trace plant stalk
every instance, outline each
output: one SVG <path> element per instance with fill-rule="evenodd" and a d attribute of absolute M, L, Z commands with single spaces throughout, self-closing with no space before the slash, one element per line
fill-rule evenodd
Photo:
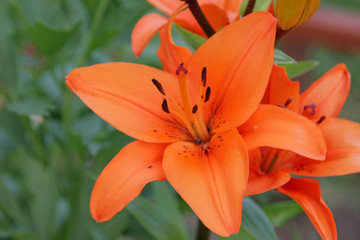
<path fill-rule="evenodd" d="M 199 5 L 197 1 L 198 0 L 185 0 L 185 1 L 188 5 L 191 12 L 201 27 L 205 33 L 209 38 L 213 35 L 215 34 L 215 32 L 206 18 Z"/>
<path fill-rule="evenodd" d="M 256 2 L 256 0 L 249 0 L 247 7 L 245 11 L 244 16 L 245 16 L 253 12 L 254 7 Z"/>
<path fill-rule="evenodd" d="M 202 223 L 200 219 L 198 219 L 198 223 L 196 236 L 195 240 L 208 240 L 210 234 L 210 230 Z"/>

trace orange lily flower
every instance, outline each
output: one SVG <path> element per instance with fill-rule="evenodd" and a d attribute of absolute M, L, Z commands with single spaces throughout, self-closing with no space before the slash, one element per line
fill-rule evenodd
<path fill-rule="evenodd" d="M 242 0 L 198 0 L 199 5 L 208 21 L 215 31 L 239 18 L 239 13 Z M 161 14 L 155 13 L 151 13 L 141 18 L 134 27 L 131 38 L 133 52 L 136 56 L 140 56 L 145 47 L 152 38 L 167 22 L 167 18 Z M 188 9 L 176 17 L 175 22 L 180 26 L 200 36 L 206 37 L 206 35 L 194 17 Z M 170 16 L 185 4 L 179 0 L 146 0 L 152 5 L 167 15 Z"/>
<path fill-rule="evenodd" d="M 175 74 L 142 65 L 127 63 L 108 63 L 75 69 L 67 76 L 66 84 L 94 112 L 117 129 L 138 140 L 124 147 L 104 169 L 95 183 L 90 201 L 90 210 L 94 219 L 100 222 L 109 220 L 137 196 L 148 182 L 167 179 L 174 188 L 208 228 L 219 235 L 226 236 L 238 232 L 241 224 L 242 200 L 246 186 L 249 168 L 247 148 L 236 127 L 242 124 L 254 113 L 262 98 L 267 85 L 273 61 L 276 21 L 269 13 L 256 13 L 248 16 L 226 27 L 207 41 L 188 59 L 184 59 L 184 64 L 179 65 Z"/>
<path fill-rule="evenodd" d="M 350 87 L 350 74 L 344 64 L 339 64 L 324 75 L 300 95 L 298 82 L 292 82 L 287 76 L 285 68 L 274 66 L 263 102 L 278 105 L 290 112 L 295 112 L 307 118 L 317 125 L 325 139 L 327 146 L 327 150 L 325 160 L 317 159 L 308 156 L 293 149 L 283 148 L 275 148 L 271 142 L 271 133 L 266 137 L 258 135 L 252 131 L 246 130 L 257 124 L 253 116 L 248 120 L 246 125 L 241 126 L 239 130 L 248 146 L 250 153 L 250 172 L 247 195 L 257 194 L 276 188 L 281 192 L 291 197 L 300 204 L 323 239 L 336 239 L 336 226 L 331 212 L 322 199 L 318 182 L 311 179 L 291 179 L 290 173 L 306 176 L 334 176 L 360 172 L 360 124 L 337 118 L 340 111 L 348 95 Z M 263 128 L 270 128 L 270 126 L 263 126 Z"/>

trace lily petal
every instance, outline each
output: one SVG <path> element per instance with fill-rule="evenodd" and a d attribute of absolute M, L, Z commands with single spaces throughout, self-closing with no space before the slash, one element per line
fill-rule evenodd
<path fill-rule="evenodd" d="M 320 129 L 325 137 L 328 149 L 349 148 L 355 148 L 360 149 L 360 124 L 355 122 L 344 119 L 336 118 L 326 118 L 319 126 Z"/>
<path fill-rule="evenodd" d="M 291 174 L 288 170 L 278 169 L 280 170 L 271 171 L 270 173 L 266 174 L 262 174 L 250 173 L 246 191 L 245 194 L 246 196 L 258 194 L 266 192 L 277 188 L 283 185 L 288 182 L 291 178 Z"/>
<path fill-rule="evenodd" d="M 268 147 L 289 150 L 303 156 L 314 159 L 322 160 L 325 158 L 326 146 L 324 138 L 320 130 L 315 123 L 299 114 L 277 106 L 271 105 L 259 105 L 257 111 L 242 125 L 238 129 L 246 144 L 249 150 L 252 150 L 259 147 Z"/>
<path fill-rule="evenodd" d="M 99 64 L 88 67 L 84 67 L 73 70 L 67 77 L 66 84 L 74 93 L 78 95 L 83 102 L 99 116 L 120 131 L 128 135 L 137 139 L 149 142 L 170 142 L 184 139 L 184 132 L 174 125 L 170 115 L 164 112 L 161 106 L 163 99 L 163 95 L 156 89 L 151 80 L 155 78 L 162 83 L 165 90 L 175 97 L 179 97 L 177 86 L 177 79 L 175 76 L 154 68 L 130 63 L 107 63 L 103 64 Z"/>
<path fill-rule="evenodd" d="M 306 105 L 314 103 L 316 106 L 316 114 L 310 118 L 317 120 L 324 115 L 328 117 L 336 117 L 339 113 L 345 102 L 349 93 L 350 87 L 350 74 L 345 64 L 342 63 L 337 65 L 330 70 L 309 87 L 305 92 L 301 94 L 300 101 L 300 105 L 301 109 Z"/>
<path fill-rule="evenodd" d="M 325 138 L 328 148 L 326 155 L 326 160 L 321 162 L 310 160 L 312 159 L 303 159 L 294 166 L 292 170 L 293 173 L 305 176 L 335 176 L 356 173 L 360 172 L 360 124 L 348 120 L 335 118 L 328 118 L 323 122 L 319 126 Z"/>
<path fill-rule="evenodd" d="M 242 200 L 246 186 L 248 175 L 248 156 L 246 147 L 241 137 L 235 129 L 231 131 L 215 134 L 209 142 L 203 145 L 199 145 L 189 142 L 180 142 L 172 143 L 165 151 L 163 161 L 163 165 L 166 176 L 169 182 L 181 196 L 189 205 L 205 225 L 212 231 L 221 236 L 227 236 L 238 232 L 241 224 Z"/>
<path fill-rule="evenodd" d="M 132 49 L 135 55 L 135 56 L 139 57 L 146 46 L 156 33 L 167 23 L 168 19 L 165 17 L 159 14 L 155 13 L 150 13 L 150 14 L 143 16 L 136 24 L 132 32 L 131 39 Z"/>
<path fill-rule="evenodd" d="M 161 42 L 160 47 L 157 52 L 157 56 L 158 55 L 162 63 L 163 69 L 168 72 L 174 74 L 181 63 L 187 63 L 193 54 L 188 48 L 182 46 L 178 46 L 174 44 L 171 34 L 172 25 L 175 18 L 178 14 L 188 7 L 184 4 L 170 17 L 168 22 L 164 28 L 160 32 L 160 36 Z"/>
<path fill-rule="evenodd" d="M 139 195 L 141 191 L 147 183 L 157 180 L 166 180 L 162 167 L 162 157 L 167 144 L 152 144 L 139 141 L 136 141 L 124 147 L 111 161 L 104 169 L 98 178 L 95 184 L 91 195 L 90 204 L 90 209 L 92 217 L 99 222 L 109 221 L 114 215 L 120 211 L 130 202 Z"/>
<path fill-rule="evenodd" d="M 291 110 L 298 113 L 299 109 L 300 86 L 299 82 L 294 82 L 289 79 L 286 72 L 285 68 L 280 66 L 274 65 L 272 69 L 268 86 L 263 98 L 262 103 L 268 104 L 279 105 L 284 106 L 291 98 L 292 100 L 286 107 Z"/>
<path fill-rule="evenodd" d="M 173 14 L 176 10 L 177 9 L 183 4 L 181 1 L 165 0 L 147 0 L 148 2 L 156 8 L 163 12 L 169 16 Z"/>
<path fill-rule="evenodd" d="M 239 17 L 240 7 L 243 1 L 241 0 L 218 0 L 218 3 L 222 9 L 223 9 L 227 12 L 230 22 L 231 22 L 238 18 Z"/>
<path fill-rule="evenodd" d="M 350 148 L 343 148 L 341 149 L 331 149 L 327 151 L 326 157 L 326 161 L 316 161 L 309 159 L 303 159 L 297 163 L 292 167 L 291 172 L 298 175 L 307 176 L 320 177 L 335 176 L 346 175 L 360 172 L 360 149 Z"/>
<path fill-rule="evenodd" d="M 321 196 L 321 191 L 319 183 L 315 180 L 311 179 L 307 179 L 293 178 L 286 184 L 278 189 L 279 192 L 287 195 L 295 200 L 303 209 L 322 238 L 328 240 L 333 240 L 337 239 L 337 234 L 336 227 L 331 210 L 327 206 L 323 200 Z"/>
<path fill-rule="evenodd" d="M 257 12 L 234 22 L 213 36 L 196 51 L 188 66 L 190 79 L 200 79 L 201 75 L 202 67 L 207 67 L 207 83 L 211 90 L 211 96 L 208 103 L 212 112 L 216 113 L 214 118 L 210 127 L 214 132 L 219 132 L 237 127 L 247 120 L 256 109 L 262 98 L 266 88 L 270 74 L 273 62 L 274 41 L 276 21 L 269 13 L 261 12 Z M 200 88 L 200 80 L 197 87 Z M 257 68 L 261 66 L 261 71 Z"/>

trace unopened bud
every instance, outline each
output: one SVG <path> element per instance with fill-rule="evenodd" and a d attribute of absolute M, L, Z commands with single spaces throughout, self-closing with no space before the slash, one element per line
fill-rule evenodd
<path fill-rule="evenodd" d="M 321 0 L 277 0 L 275 13 L 278 20 L 278 23 L 283 30 L 287 30 L 291 28 L 297 27 L 306 22 L 315 12 L 319 6 Z"/>

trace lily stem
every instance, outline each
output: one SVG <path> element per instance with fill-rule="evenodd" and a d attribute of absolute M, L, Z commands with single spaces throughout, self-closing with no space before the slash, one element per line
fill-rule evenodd
<path fill-rule="evenodd" d="M 195 240 L 206 240 L 208 239 L 210 234 L 210 230 L 199 220 L 201 219 L 198 219 L 198 223 L 196 236 Z"/>
<path fill-rule="evenodd" d="M 256 0 L 249 0 L 247 7 L 245 11 L 244 16 L 245 16 L 253 12 L 254 7 L 256 2 Z"/>
<path fill-rule="evenodd" d="M 282 30 L 281 27 L 277 26 L 276 35 L 275 41 L 277 42 L 279 40 L 290 31 L 290 29 L 288 30 Z"/>
<path fill-rule="evenodd" d="M 198 0 L 185 0 L 185 1 L 188 5 L 191 12 L 203 30 L 208 37 L 210 37 L 215 34 L 215 32 L 206 18 L 199 5 L 197 1 Z"/>

